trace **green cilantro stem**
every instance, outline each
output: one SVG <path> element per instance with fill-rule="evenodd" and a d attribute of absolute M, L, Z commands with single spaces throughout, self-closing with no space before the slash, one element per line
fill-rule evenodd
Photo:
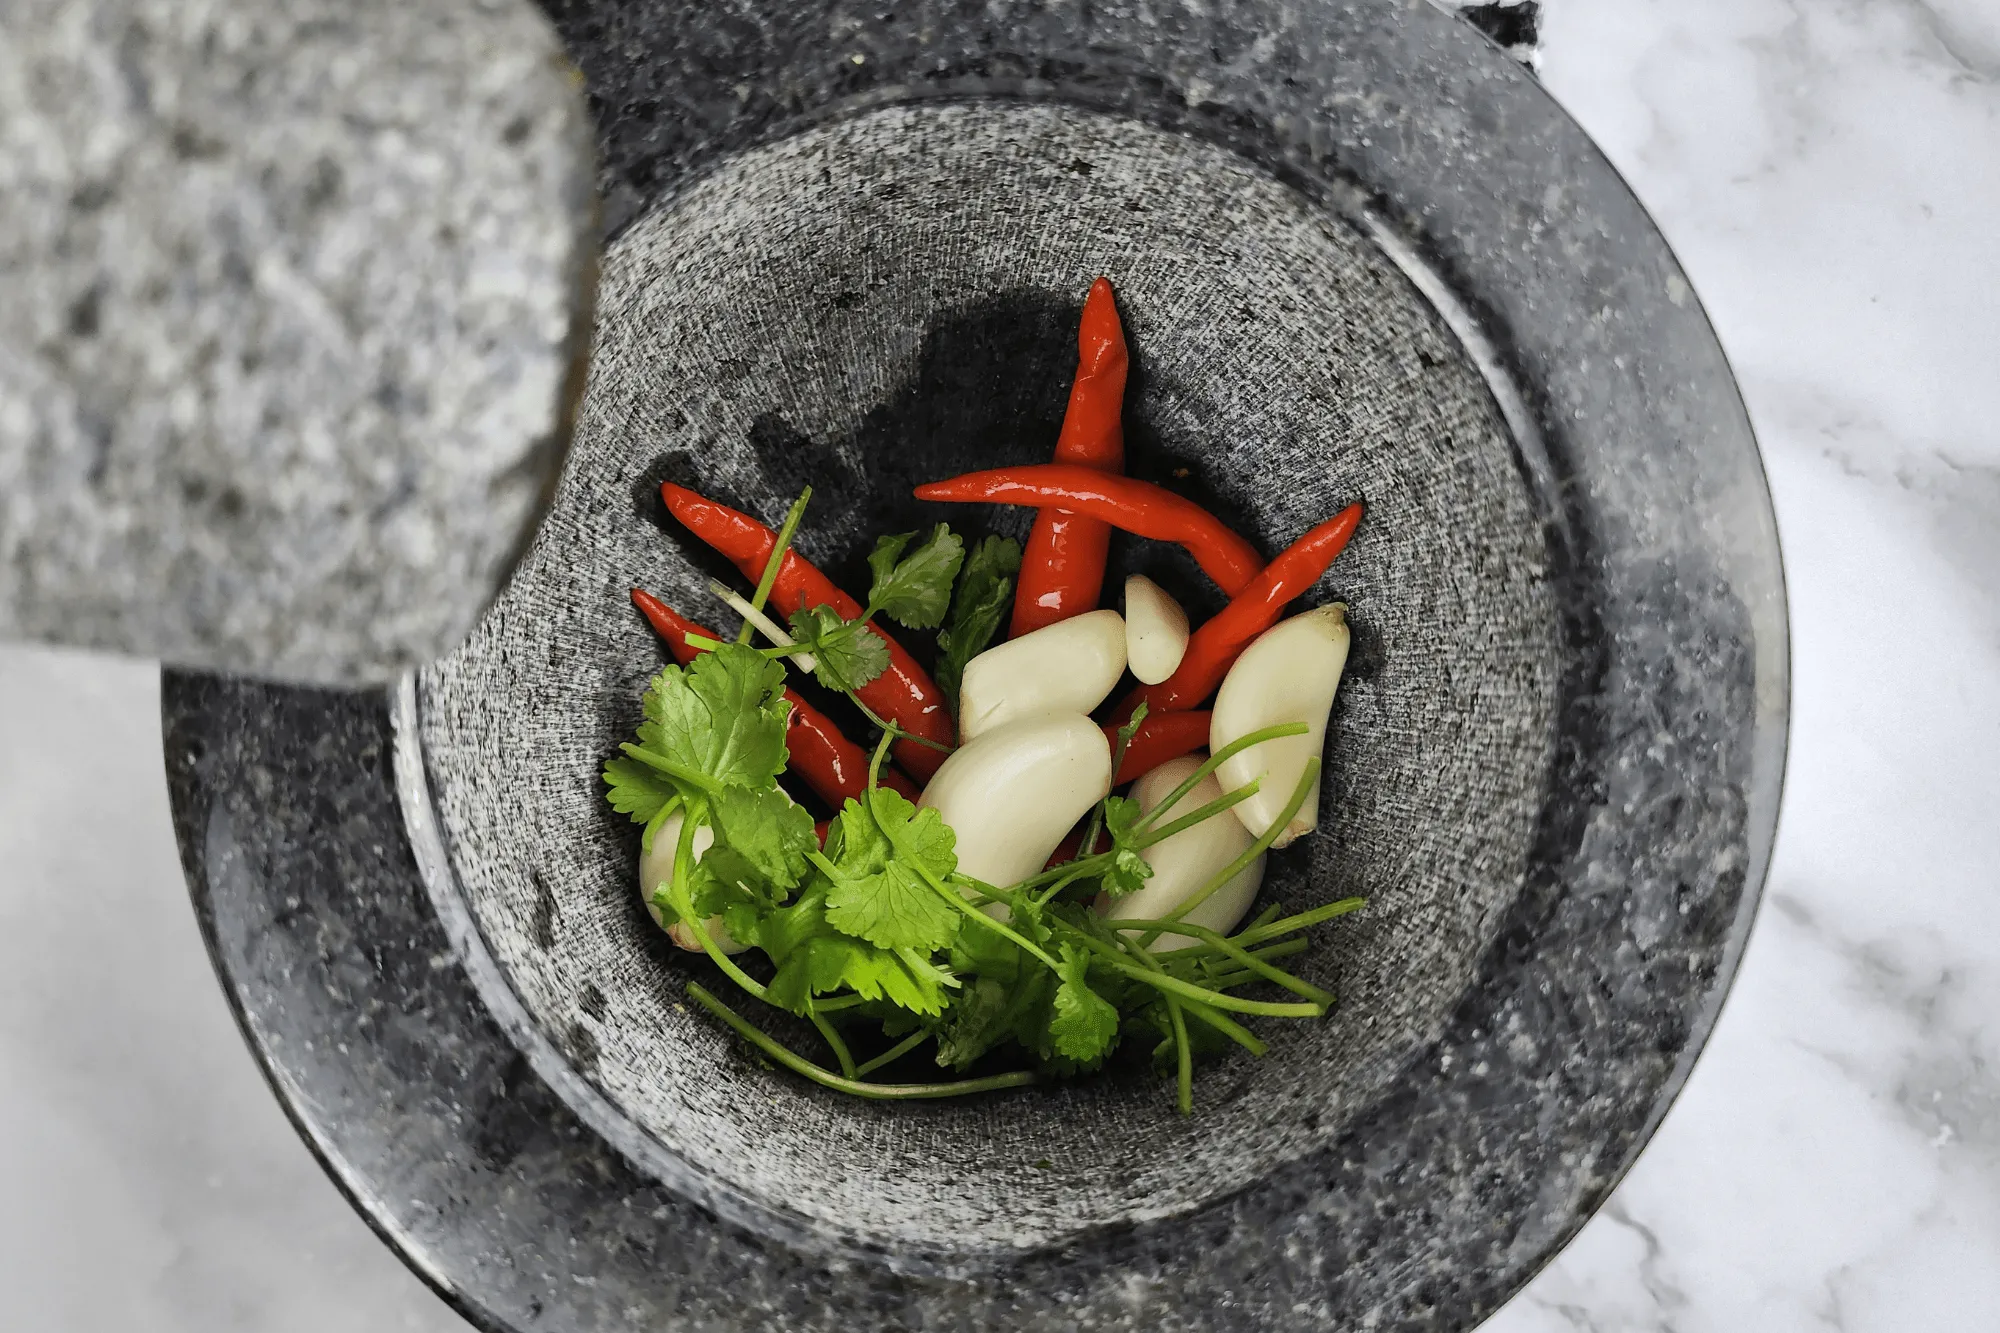
<path fill-rule="evenodd" d="M 1126 975 L 1158 988 L 1221 1010 L 1277 1017 L 1321 1017 L 1326 1010 L 1318 1004 L 1257 1001 L 1245 1000 L 1210 990 L 1160 971 L 1126 962 L 1121 950 L 1146 950 L 1149 941 L 1132 941 L 1121 936 L 1116 945 L 1058 919 L 1056 923 L 1095 951 L 1107 956 L 1108 965 Z"/>
<path fill-rule="evenodd" d="M 1253 1055 L 1260 1058 L 1268 1052 L 1268 1046 L 1251 1032 L 1208 1005 L 1181 999 L 1184 1012 L 1199 1019 L 1218 1032 L 1241 1045 Z"/>
<path fill-rule="evenodd" d="M 1025 1070 L 961 1081 L 917 1084 L 888 1084 L 864 1082 L 838 1075 L 794 1053 L 748 1021 L 697 983 L 688 983 L 688 995 L 774 1061 L 800 1075 L 830 1089 L 873 1100 L 913 1100 L 934 1099 L 1027 1086 L 1040 1081 L 1033 1071 Z"/>
<path fill-rule="evenodd" d="M 1352 912 L 1364 906 L 1366 900 L 1359 897 L 1349 897 L 1296 915 L 1239 932 L 1234 938 L 1236 943 L 1246 947 L 1267 940 L 1309 929 L 1324 922 Z"/>
<path fill-rule="evenodd" d="M 1179 998 L 1182 1008 L 1260 1058 L 1268 1051 L 1266 1044 L 1247 1029 L 1226 1017 L 1211 1006 L 1188 998 L 1162 995 L 1163 1002 L 1171 998 Z M 1163 970 L 1155 957 L 1136 942 L 1122 935 L 1114 934 L 1109 941 L 1084 932 L 1077 932 L 1085 946 L 1109 959 L 1114 966 L 1122 966 L 1121 951 L 1131 953 L 1144 966 L 1156 971 Z"/>
<path fill-rule="evenodd" d="M 1167 1011 L 1176 1053 L 1176 1105 L 1182 1116 L 1191 1116 L 1193 1112 L 1192 1087 L 1192 1051 L 1187 1029 L 1183 1000 L 1169 992 L 1161 997 Z M 1165 970 L 1151 952 L 1122 936 L 1113 936 L 1144 965 L 1157 973 Z M 1146 708 L 1142 702 L 1137 715 L 1142 716 Z"/>
<path fill-rule="evenodd" d="M 1150 711 L 1148 704 L 1142 700 L 1126 723 L 1118 729 L 1111 757 L 1111 771 L 1115 774 L 1120 770 L 1126 750 Z M 1093 808 L 1085 833 L 1079 844 L 1077 856 L 1071 860 L 1081 860 L 1095 853 L 1097 839 L 1104 825 L 1106 804 L 1110 797 L 1108 793 L 1104 800 L 1100 800 Z"/>
<path fill-rule="evenodd" d="M 1207 971 L 1199 979 L 1200 983 L 1219 990 L 1226 989 L 1262 978 L 1248 968 L 1227 968 L 1220 970 Z M 1255 956 L 1266 961 L 1300 952 L 1309 946 L 1309 941 L 1298 938 L 1255 951 Z"/>
<path fill-rule="evenodd" d="M 879 787 L 879 775 L 881 767 L 885 761 L 893 736 L 885 724 L 870 759 L 867 778 L 867 789 L 871 792 Z M 873 817 L 872 796 L 869 801 L 871 817 Z"/>
<path fill-rule="evenodd" d="M 859 1075 L 850 1051 L 835 1029 L 820 1014 L 809 997 L 807 1003 L 807 1016 L 835 1054 L 844 1076 L 853 1078 Z"/>
<path fill-rule="evenodd" d="M 1114 853 L 1106 852 L 1087 857 L 1082 857 L 1050 867 L 1013 885 L 1007 892 L 1014 893 L 1030 892 L 1043 884 L 1064 878 L 1077 871 L 1086 876 L 1097 874 L 1111 865 L 1114 859 Z M 989 897 L 1000 901 L 997 891 Z"/>
<path fill-rule="evenodd" d="M 683 806 L 683 798 L 677 793 L 664 800 L 660 808 L 647 822 L 642 833 L 642 852 L 650 852 L 657 834 L 674 812 Z"/>
<path fill-rule="evenodd" d="M 1175 933 L 1192 936 L 1214 947 L 1242 967 L 1248 968 L 1264 979 L 1304 998 L 1329 1008 L 1335 1003 L 1335 996 L 1266 963 L 1262 959 L 1209 928 L 1185 922 L 1140 922 L 1137 928 L 1148 926 L 1163 927 L 1170 924 Z M 1120 929 L 1136 928 L 1120 922 Z"/>
<path fill-rule="evenodd" d="M 812 493 L 811 486 L 806 486 L 791 507 L 777 534 L 771 554 L 766 563 L 750 603 L 753 609 L 761 612 L 768 599 L 785 556 L 801 522 Z M 747 617 L 738 634 L 737 643 L 747 645 L 751 637 L 753 627 Z"/>
<path fill-rule="evenodd" d="M 1268 905 L 1241 930 L 1250 931 L 1261 928 L 1277 918 L 1283 909 L 1281 904 L 1275 902 Z"/>
<path fill-rule="evenodd" d="M 1070 872 L 1056 879 L 1049 889 L 1036 899 L 1038 906 L 1045 905 L 1056 897 L 1071 884 L 1088 875 L 1090 871 L 1076 868 L 1079 863 L 1071 862 L 1062 867 Z"/>
<path fill-rule="evenodd" d="M 970 919 L 1001 935 L 1054 971 L 1059 971 L 1059 964 L 1050 954 L 1005 924 L 988 915 L 942 881 L 924 864 L 906 849 L 893 832 L 884 827 L 883 832 L 900 857 L 908 861 L 928 884 L 949 903 Z"/>
<path fill-rule="evenodd" d="M 946 969 L 941 969 L 932 964 L 926 951 L 910 946 L 899 946 L 892 951 L 901 959 L 913 974 L 921 975 L 927 972 L 937 985 L 945 989 L 958 989 L 962 984 L 956 976 Z"/>
<path fill-rule="evenodd" d="M 1168 964 L 1185 963 L 1192 969 L 1206 970 L 1206 975 L 1191 978 L 1210 985 L 1214 977 L 1233 973 L 1240 970 L 1232 966 L 1215 971 L 1226 959 L 1220 952 L 1199 944 L 1169 951 Z M 1266 961 L 1291 955 L 1310 947 L 1310 941 L 1302 937 L 1294 937 L 1252 950 L 1255 956 Z M 1138 925 L 1156 924 L 1142 922 Z"/>
<path fill-rule="evenodd" d="M 1171 809 L 1223 763 L 1235 755 L 1255 745 L 1284 737 L 1308 734 L 1310 728 L 1303 721 L 1275 725 L 1246 734 L 1217 751 L 1204 761 L 1165 799 L 1159 802 L 1137 825 L 1144 830 L 1160 815 Z"/>
<path fill-rule="evenodd" d="M 1197 825 L 1247 799 L 1261 788 L 1261 775 L 1246 785 L 1228 793 L 1161 828 L 1148 830 L 1136 843 L 1137 848 L 1142 849 L 1152 846 Z"/>
<path fill-rule="evenodd" d="M 1296 1003 L 1247 1000 L 1201 987 L 1163 972 L 1155 973 L 1118 959 L 1110 964 L 1114 969 L 1157 988 L 1226 1011 L 1263 1016 L 1316 1018 L 1324 1015 L 1326 1008 L 1316 1003 Z"/>
<path fill-rule="evenodd" d="M 1193 1112 L 1192 1085 L 1192 1053 L 1182 1004 L 1176 996 L 1163 996 L 1168 1011 L 1176 1052 L 1177 1078 L 1177 1107 L 1182 1116 L 1191 1116 Z"/>
<path fill-rule="evenodd" d="M 753 997 L 768 1001 L 766 988 L 739 968 L 717 945 L 694 910 L 688 887 L 689 868 L 695 858 L 693 843 L 695 833 L 706 812 L 704 807 L 697 803 L 690 806 L 677 843 L 675 866 L 669 889 L 671 903 L 677 915 L 711 960 Z"/>
<path fill-rule="evenodd" d="M 720 581 L 710 581 L 710 592 L 739 614 L 747 625 L 753 625 L 779 648 L 804 672 L 813 673 L 817 666 L 817 661 L 810 652 L 790 651 L 796 647 L 796 640 L 761 609 L 752 605 Z"/>
<path fill-rule="evenodd" d="M 1164 917 L 1165 921 L 1178 923 L 1263 854 L 1289 824 L 1312 789 L 1319 774 L 1320 760 L 1315 755 L 1307 760 L 1297 784 L 1281 813 L 1241 854 L 1200 889 L 1185 899 Z M 1149 932 L 1144 942 L 1150 944 L 1159 932 Z"/>
<path fill-rule="evenodd" d="M 869 1073 L 892 1062 L 913 1050 L 932 1035 L 927 1030 L 919 1029 L 889 1049 L 865 1062 L 849 1076 L 857 1076 Z"/>
<path fill-rule="evenodd" d="M 906 731 L 895 723 L 880 716 L 856 695 L 849 691 L 846 695 L 871 723 L 893 740 L 906 740 L 948 754 L 955 752 L 956 747 Z"/>
<path fill-rule="evenodd" d="M 621 750 L 630 757 L 710 796 L 719 796 L 723 787 L 708 775 L 687 767 L 634 743 L 627 742 L 621 745 Z"/>

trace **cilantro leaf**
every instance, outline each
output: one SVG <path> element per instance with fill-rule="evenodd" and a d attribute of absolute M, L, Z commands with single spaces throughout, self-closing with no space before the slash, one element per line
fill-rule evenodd
<path fill-rule="evenodd" d="M 640 745 L 689 776 L 715 786 L 770 787 L 786 763 L 785 734 L 791 708 L 784 698 L 784 666 L 743 645 L 725 643 L 714 651 L 701 654 L 688 667 L 668 666 L 653 679 L 644 699 L 645 719 L 639 729 Z"/>
<path fill-rule="evenodd" d="M 868 562 L 871 572 L 871 601 L 873 592 L 893 577 L 894 570 L 904 551 L 918 534 L 914 532 L 884 535 L 878 539 L 868 558 Z"/>
<path fill-rule="evenodd" d="M 1114 898 L 1126 896 L 1139 890 L 1147 879 L 1154 874 L 1153 868 L 1140 853 L 1128 847 L 1115 846 L 1113 863 L 1100 876 L 1100 887 Z"/>
<path fill-rule="evenodd" d="M 919 809 L 900 793 L 890 788 L 876 787 L 868 790 L 871 814 L 901 855 L 915 858 L 941 880 L 956 873 L 955 834 L 934 808 Z"/>
<path fill-rule="evenodd" d="M 854 880 L 835 881 L 828 891 L 828 919 L 837 929 L 885 948 L 913 948 L 928 951 L 944 947 L 956 935 L 962 915 L 941 900 L 934 890 L 908 865 L 895 860 L 877 874 Z"/>
<path fill-rule="evenodd" d="M 1047 1032 L 1055 1054 L 1084 1067 L 1101 1062 L 1115 1043 L 1119 1027 L 1119 1010 L 1089 987 L 1087 976 L 1089 955 L 1078 946 L 1063 945 L 1060 970 L 1062 981 L 1054 996 Z"/>
<path fill-rule="evenodd" d="M 1112 839 L 1113 863 L 1100 876 L 1101 887 L 1115 898 L 1137 891 L 1154 872 L 1151 865 L 1134 845 L 1137 825 L 1142 813 L 1137 802 L 1129 798 L 1113 796 L 1104 801 L 1105 826 Z"/>
<path fill-rule="evenodd" d="M 933 809 L 916 810 L 907 799 L 892 790 L 877 788 L 868 793 L 874 812 L 850 798 L 842 812 L 841 874 L 827 890 L 827 919 L 837 929 L 887 949 L 910 948 L 928 952 L 948 945 L 957 933 L 963 915 L 941 897 L 922 874 L 925 869 L 941 881 L 955 871 L 954 834 Z M 886 834 L 884 825 L 897 829 L 893 842 Z"/>
<path fill-rule="evenodd" d="M 830 689 L 852 692 L 866 686 L 886 671 L 891 661 L 887 641 L 860 623 L 844 621 L 832 607 L 823 605 L 796 610 L 789 619 L 791 631 L 801 650 L 810 652 L 817 658 L 816 676 Z"/>
<path fill-rule="evenodd" d="M 757 944 L 770 958 L 773 963 L 781 967 L 814 936 L 826 933 L 823 890 L 816 886 L 803 893 L 795 902 L 769 913 L 759 924 L 754 936 L 737 936 L 740 940 Z"/>
<path fill-rule="evenodd" d="M 868 604 L 873 609 L 911 628 L 930 629 L 942 623 L 950 603 L 953 583 L 964 559 L 964 543 L 941 522 L 913 552 L 902 554 L 917 533 L 896 534 L 879 539 L 868 560 L 873 575 Z"/>
<path fill-rule="evenodd" d="M 751 866 L 725 846 L 718 844 L 709 848 L 689 869 L 687 876 L 688 891 L 695 915 L 703 920 L 720 915 L 725 916 L 736 908 L 749 908 L 757 912 L 770 905 L 761 899 L 759 878 Z"/>
<path fill-rule="evenodd" d="M 868 1000 L 887 1000 L 916 1014 L 937 1015 L 945 1011 L 945 998 L 934 969 L 915 970 L 898 954 L 840 934 L 815 935 L 796 948 L 779 968 L 766 992 L 771 1001 L 796 1013 L 804 1013 L 809 996 L 849 989 Z"/>
<path fill-rule="evenodd" d="M 763 917 L 758 908 L 751 904 L 737 903 L 730 905 L 721 913 L 724 931 L 734 940 L 739 942 L 754 940 Z"/>
<path fill-rule="evenodd" d="M 941 1066 L 964 1070 L 1011 1033 L 1011 1012 L 1009 987 L 994 978 L 981 977 L 962 989 L 952 1000 L 938 1029 L 936 1062 Z"/>
<path fill-rule="evenodd" d="M 1105 827 L 1115 841 L 1131 841 L 1144 812 L 1137 801 L 1129 797 L 1111 796 L 1104 801 Z"/>
<path fill-rule="evenodd" d="M 608 788 L 607 798 L 614 810 L 627 815 L 636 823 L 649 823 L 664 805 L 677 794 L 671 779 L 651 768 L 629 758 L 613 758 L 604 765 L 602 777 Z"/>
<path fill-rule="evenodd" d="M 1011 606 L 1015 579 L 1023 557 L 1020 545 L 1007 537 L 989 536 L 972 548 L 965 558 L 951 606 L 949 623 L 939 632 L 935 678 L 956 713 L 960 683 L 965 665 L 991 642 Z"/>
<path fill-rule="evenodd" d="M 766 993 L 772 1004 L 803 1015 L 810 996 L 848 989 L 868 1000 L 885 1000 L 915 1014 L 934 1016 L 945 1012 L 945 988 L 957 984 L 953 978 L 910 952 L 883 949 L 835 931 L 826 920 L 825 894 L 817 881 L 794 904 L 774 910 L 757 923 L 755 934 L 736 937 L 759 945 L 778 967 Z"/>
<path fill-rule="evenodd" d="M 1011 940 L 997 932 L 982 928 L 962 930 L 951 945 L 950 962 L 953 971 L 961 976 L 974 975 L 992 979 L 1010 987 L 1023 976 L 1044 970 L 1039 962 L 1032 960 Z"/>
<path fill-rule="evenodd" d="M 807 869 L 807 853 L 817 848 L 812 815 L 776 788 L 758 791 L 730 787 L 715 801 L 712 811 L 718 842 L 716 850 L 725 849 L 743 861 L 764 883 L 781 892 L 798 886 Z"/>

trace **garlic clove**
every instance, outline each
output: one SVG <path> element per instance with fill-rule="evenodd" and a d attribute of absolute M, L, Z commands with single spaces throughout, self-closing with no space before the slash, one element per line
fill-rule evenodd
<path fill-rule="evenodd" d="M 1188 617 L 1181 605 L 1156 583 L 1140 574 L 1128 577 L 1125 587 L 1126 654 L 1131 671 L 1142 683 L 1157 684 L 1171 677 L 1185 655 L 1190 635 Z"/>
<path fill-rule="evenodd" d="M 1001 724 L 955 750 L 928 783 L 919 804 L 936 810 L 954 832 L 959 872 L 996 887 L 1006 888 L 1042 870 L 1051 854 L 1077 821 L 1111 790 L 1111 750 L 1102 730 L 1080 711 L 1044 712 Z M 1032 634 L 1012 642 L 1021 644 L 1036 636 Z"/>
<path fill-rule="evenodd" d="M 663 913 L 653 899 L 657 887 L 672 880 L 679 841 L 685 818 L 684 812 L 677 812 L 665 819 L 655 835 L 651 851 L 642 853 L 639 869 L 639 889 L 641 901 L 656 925 L 665 925 Z M 710 937 L 726 954 L 742 953 L 748 946 L 735 941 L 723 927 L 721 917 L 715 916 L 703 924 Z M 671 939 L 682 949 L 699 952 L 701 947 L 684 923 L 677 923 L 665 928 Z M 714 831 L 704 824 L 694 832 L 692 845 L 696 862 L 714 844 Z"/>
<path fill-rule="evenodd" d="M 1254 839 L 1241 822 L 1225 811 L 1143 850 L 1142 855 L 1154 871 L 1139 890 L 1116 900 L 1100 894 L 1098 910 L 1110 920 L 1133 919 L 1157 920 L 1172 912 L 1250 847 Z M 1185 920 L 1227 934 L 1247 913 L 1261 885 L 1266 857 L 1260 856 L 1188 913 Z M 1131 794 L 1147 814 L 1198 768 L 1205 756 L 1197 755 L 1169 761 L 1137 780 Z M 1190 813 L 1224 794 L 1212 773 L 1159 818 L 1161 824 Z M 1193 936 L 1171 933 L 1160 935 L 1151 947 L 1156 952 L 1183 948 L 1200 942 Z"/>
<path fill-rule="evenodd" d="M 1210 739 L 1215 751 L 1261 728 L 1302 721 L 1310 728 L 1302 735 L 1261 742 L 1224 761 L 1216 773 L 1224 792 L 1232 792 L 1261 777 L 1259 790 L 1232 810 L 1254 837 L 1270 827 L 1285 808 L 1310 759 L 1323 751 L 1328 717 L 1348 654 L 1350 639 L 1344 604 L 1333 603 L 1285 620 L 1258 637 L 1236 661 L 1222 683 L 1214 703 Z M 1300 809 L 1271 845 L 1281 847 L 1317 827 L 1320 783 L 1315 779 Z"/>
<path fill-rule="evenodd" d="M 1109 695 L 1126 668 L 1126 633 L 1123 617 L 1108 608 L 1076 616 L 987 649 L 968 662 L 961 678 L 959 705 L 960 740 L 965 743 L 1017 718 L 1047 712 L 1089 713 Z"/>

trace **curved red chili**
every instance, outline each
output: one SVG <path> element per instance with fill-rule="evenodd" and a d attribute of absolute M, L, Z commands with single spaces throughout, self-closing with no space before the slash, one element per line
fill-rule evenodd
<path fill-rule="evenodd" d="M 953 741 L 953 729 L 943 695 L 931 677 L 899 643 L 872 623 L 867 627 L 888 645 L 891 664 L 880 676 L 854 693 L 870 709 L 915 735 L 948 747 Z M 753 583 L 759 581 L 776 542 L 776 533 L 753 518 L 670 482 L 660 488 L 670 513 L 695 535 L 731 561 Z M 859 617 L 865 608 L 795 551 L 787 549 L 770 594 L 771 603 L 787 615 L 802 608 L 826 604 L 847 620 Z M 897 741 L 893 751 L 906 770 L 926 780 L 942 763 L 946 753 L 910 740 Z"/>
<path fill-rule="evenodd" d="M 849 797 L 859 797 L 866 787 L 870 755 L 844 735 L 832 721 L 789 688 L 784 694 L 792 709 L 786 735 L 788 764 L 825 803 L 838 810 Z M 650 594 L 634 588 L 630 598 L 665 643 L 677 662 L 685 666 L 704 650 L 687 642 L 687 635 L 720 640 L 718 635 L 681 615 Z M 882 786 L 892 787 L 913 801 L 921 795 L 915 785 L 892 767 L 885 765 L 878 776 Z"/>
<path fill-rule="evenodd" d="M 1215 690 L 1245 647 L 1278 620 L 1287 605 L 1310 589 L 1349 542 L 1363 514 L 1363 506 L 1357 502 L 1306 533 L 1270 562 L 1225 608 L 1193 633 L 1179 667 L 1166 681 L 1139 687 L 1120 704 L 1116 717 L 1127 720 L 1141 700 L 1149 706 L 1148 727 L 1156 716 L 1192 708 Z"/>
<path fill-rule="evenodd" d="M 1129 357 L 1111 283 L 1101 276 L 1092 285 L 1084 303 L 1079 325 L 1079 361 L 1062 427 L 1054 452 L 1054 461 L 1083 466 L 1110 473 L 1123 472 L 1124 454 L 1121 417 Z M 1106 522 L 1064 509 L 1040 509 L 1026 543 L 1011 614 L 1010 637 L 1015 637 L 1096 608 L 1100 600 L 1111 530 Z"/>
<path fill-rule="evenodd" d="M 1207 575 L 1233 597 L 1246 588 L 1264 566 L 1254 546 L 1197 504 L 1158 485 L 1073 464 L 1051 463 L 981 471 L 919 486 L 914 493 L 918 499 L 959 503 L 995 503 L 1071 510 L 1143 537 L 1173 542 L 1187 548 Z"/>

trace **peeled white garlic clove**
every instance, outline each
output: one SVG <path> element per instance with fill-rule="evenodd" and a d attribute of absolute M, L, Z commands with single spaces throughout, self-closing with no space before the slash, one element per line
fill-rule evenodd
<path fill-rule="evenodd" d="M 655 835 L 651 851 L 642 853 L 639 869 L 640 897 L 655 924 L 664 925 L 663 913 L 652 899 L 658 886 L 672 882 L 678 846 L 684 822 L 684 812 L 677 812 L 665 819 Z M 708 918 L 705 928 L 710 938 L 727 954 L 741 953 L 748 947 L 735 941 L 723 928 L 721 917 Z M 701 947 L 684 923 L 678 923 L 666 928 L 671 939 L 682 949 L 699 952 Z M 696 830 L 691 840 L 696 862 L 714 842 L 714 831 L 705 824 Z"/>
<path fill-rule="evenodd" d="M 1052 711 L 1087 713 L 1109 696 L 1126 667 L 1126 633 L 1123 619 L 1116 611 L 1098 610 L 1061 621 L 986 650 L 966 664 L 960 686 L 960 740 L 969 741 L 1016 718 Z"/>
<path fill-rule="evenodd" d="M 1097 909 L 1110 919 L 1160 919 L 1179 906 L 1250 847 L 1254 839 L 1241 822 L 1224 811 L 1145 849 L 1141 854 L 1154 871 L 1137 892 L 1115 899 L 1101 894 Z M 1186 921 L 1225 934 L 1241 920 L 1255 899 L 1263 877 L 1265 858 L 1260 855 L 1186 915 Z M 1152 770 L 1134 784 L 1131 795 L 1148 813 L 1197 769 L 1205 756 L 1198 755 L 1172 760 Z M 1192 812 L 1225 794 L 1211 773 L 1155 822 L 1162 824 Z M 1157 952 L 1177 949 L 1199 943 L 1195 936 L 1163 933 L 1150 947 Z"/>
<path fill-rule="evenodd" d="M 1125 587 L 1126 656 L 1133 674 L 1145 684 L 1156 684 L 1167 680 L 1179 666 L 1189 642 L 1189 622 L 1185 610 L 1168 593 L 1142 574 L 1128 577 Z"/>
<path fill-rule="evenodd" d="M 1210 742 L 1215 751 L 1252 732 L 1283 723 L 1305 722 L 1307 734 L 1260 742 L 1225 761 L 1216 772 L 1224 791 L 1234 791 L 1261 776 L 1259 791 L 1232 809 L 1254 837 L 1270 827 L 1282 813 L 1309 760 L 1323 751 L 1326 724 L 1348 653 L 1350 638 L 1344 604 L 1333 603 L 1285 620 L 1264 633 L 1243 652 L 1225 677 L 1214 702 Z M 1271 845 L 1281 847 L 1317 827 L 1320 784 L 1316 778 L 1298 812 Z"/>
<path fill-rule="evenodd" d="M 988 884 L 1006 888 L 1042 870 L 1051 854 L 1080 817 L 1109 792 L 1112 774 L 1110 747 L 1101 729 L 1080 711 L 1046 712 L 1004 723 L 960 747 L 943 764 L 925 789 L 919 805 L 934 809 L 953 830 L 959 871 Z"/>

